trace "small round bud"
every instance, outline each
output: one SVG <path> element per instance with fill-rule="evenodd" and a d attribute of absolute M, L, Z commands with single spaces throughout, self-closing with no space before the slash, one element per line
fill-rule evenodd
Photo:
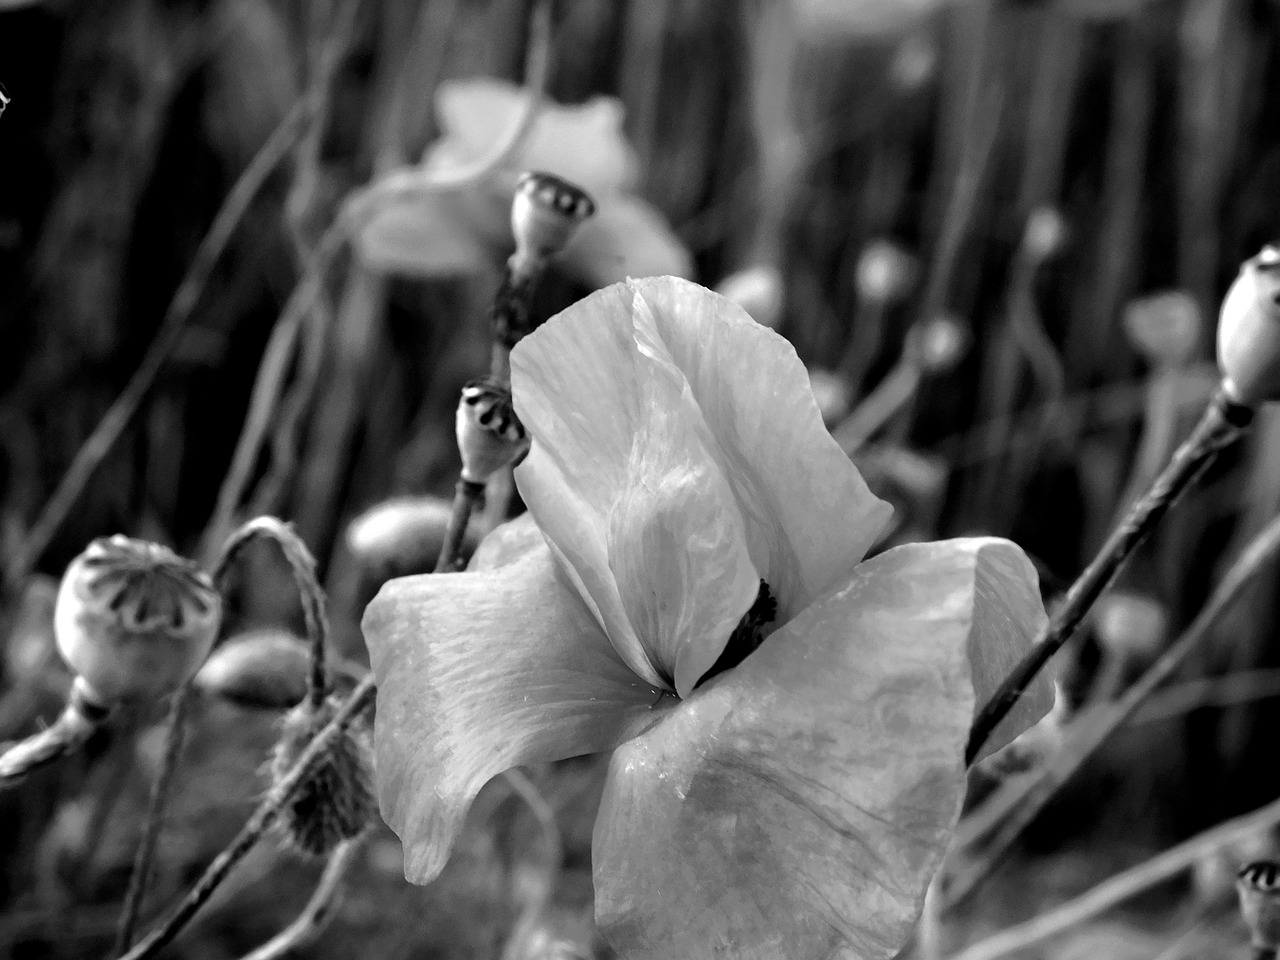
<path fill-rule="evenodd" d="M 825 425 L 829 428 L 839 422 L 849 413 L 852 399 L 849 384 L 843 377 L 831 371 L 820 368 L 810 368 L 808 372 L 812 391 Z"/>
<path fill-rule="evenodd" d="M 782 319 L 784 300 L 784 287 L 781 271 L 775 266 L 768 264 L 758 264 L 735 272 L 722 279 L 716 288 L 717 292 L 738 304 L 755 320 L 762 325 L 776 329 Z"/>
<path fill-rule="evenodd" d="M 1052 256 L 1060 249 L 1066 238 L 1067 231 L 1065 222 L 1061 214 L 1054 207 L 1042 206 L 1034 209 L 1028 218 L 1024 231 L 1022 243 L 1027 255 L 1037 263 Z"/>
<path fill-rule="evenodd" d="M 914 257 L 897 244 L 885 239 L 877 239 L 869 243 L 863 250 L 856 266 L 855 277 L 856 292 L 861 300 L 886 306 L 896 304 L 908 296 L 915 281 L 917 266 Z"/>
<path fill-rule="evenodd" d="M 228 639 L 216 648 L 196 675 L 194 681 L 197 688 L 243 707 L 270 710 L 282 710 L 296 706 L 306 696 L 310 663 L 309 650 L 301 639 L 286 631 L 266 628 Z"/>
<path fill-rule="evenodd" d="M 192 562 L 156 544 L 119 535 L 96 540 L 68 566 L 60 587 L 55 612 L 55 636 L 60 653 L 71 668 L 83 679 L 97 700 L 104 704 L 158 699 L 174 691 L 194 673 L 212 648 L 221 619 L 221 601 L 208 576 Z"/>
<path fill-rule="evenodd" d="M 517 245 L 518 254 L 533 260 L 547 259 L 563 250 L 581 223 L 595 213 L 595 204 L 584 189 L 546 172 L 525 172 L 519 179 L 513 199 L 511 213 L 511 226 Z"/>
<path fill-rule="evenodd" d="M 444 541 L 452 509 L 451 503 L 437 496 L 406 496 L 391 499 L 370 507 L 350 523 L 346 535 L 347 545 L 365 573 L 378 578 L 389 578 L 432 571 Z M 463 557 L 470 557 L 481 540 L 481 518 L 474 515 L 468 525 L 461 550 Z"/>
<path fill-rule="evenodd" d="M 463 388 L 456 415 L 456 435 L 462 462 L 461 478 L 465 481 L 482 484 L 496 471 L 514 462 L 527 450 L 528 438 L 525 429 L 515 414 L 509 388 L 492 380 L 482 379 L 469 382 Z"/>
<path fill-rule="evenodd" d="M 1251 862 L 1240 870 L 1237 876 L 1237 891 L 1241 915 L 1250 929 L 1252 944 L 1256 949 L 1275 952 L 1280 946 L 1280 863 L 1268 860 Z"/>
<path fill-rule="evenodd" d="M 1217 337 L 1218 364 L 1228 392 L 1237 403 L 1250 406 L 1264 401 L 1280 399 L 1280 246 L 1267 246 L 1255 257 L 1245 262 L 1227 294 L 1221 307 Z"/>
<path fill-rule="evenodd" d="M 1175 290 L 1155 294 L 1132 301 L 1125 310 L 1123 327 L 1131 345 L 1149 364 L 1156 367 L 1179 368 L 1186 366 L 1195 356 L 1201 340 L 1202 323 L 1199 309 L 1191 296 L 1184 292 Z"/>
<path fill-rule="evenodd" d="M 1101 596 L 1094 609 L 1095 630 L 1098 641 L 1111 655 L 1148 663 L 1163 649 L 1169 632 L 1169 618 L 1164 606 L 1148 596 L 1125 591 L 1117 591 Z"/>
<path fill-rule="evenodd" d="M 910 93 L 920 89 L 930 82 L 937 74 L 939 54 L 937 45 L 930 35 L 923 31 L 910 34 L 898 46 L 894 52 L 889 69 L 890 79 L 901 93 Z"/>
<path fill-rule="evenodd" d="M 281 812 L 280 821 L 287 843 L 297 851 L 316 856 L 326 856 L 342 842 L 358 836 L 373 822 L 377 808 L 372 786 L 371 752 L 367 728 L 357 723 L 346 729 L 314 763 L 310 773 Z M 274 747 L 271 766 L 273 784 L 278 785 L 287 775 L 307 747 L 312 737 L 332 719 L 341 700 L 331 695 L 317 712 L 306 701 L 289 712 L 283 721 L 281 738 Z"/>
<path fill-rule="evenodd" d="M 921 323 L 912 328 L 908 338 L 908 349 L 914 351 L 923 372 L 930 375 L 938 375 L 949 372 L 957 366 L 967 352 L 970 344 L 971 336 L 965 324 L 952 315 L 943 314 Z"/>

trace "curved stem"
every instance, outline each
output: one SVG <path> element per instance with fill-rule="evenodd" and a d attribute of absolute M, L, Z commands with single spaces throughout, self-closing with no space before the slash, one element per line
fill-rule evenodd
<path fill-rule="evenodd" d="M 1175 501 L 1225 449 L 1241 437 L 1252 419 L 1254 409 L 1234 402 L 1220 386 L 1190 437 L 1180 446 L 1167 466 L 1116 529 L 1069 590 L 1064 601 L 1037 642 L 981 710 L 972 727 L 965 760 L 972 764 L 986 741 L 1053 654 L 1069 639 L 1094 603 L 1118 573 L 1122 564 L 1158 525 Z"/>

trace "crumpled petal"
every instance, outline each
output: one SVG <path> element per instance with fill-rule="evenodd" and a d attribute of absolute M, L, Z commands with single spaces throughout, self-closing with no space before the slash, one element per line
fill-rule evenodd
<path fill-rule="evenodd" d="M 704 960 L 731 955 L 742 960 L 828 960 L 833 957 L 886 960 L 900 950 L 917 920 L 927 886 L 945 851 L 965 792 L 964 750 L 975 705 L 974 673 L 990 664 L 989 647 L 1021 643 L 1036 614 L 1022 588 L 997 591 L 987 581 L 1019 571 L 1019 549 L 1003 540 L 970 540 L 899 547 L 859 565 L 846 585 L 823 597 L 773 634 L 744 663 L 706 684 L 652 727 L 615 750 L 593 840 L 597 921 L 614 946 L 630 960 Z"/>
<path fill-rule="evenodd" d="M 657 335 L 688 381 L 694 399 L 719 447 L 718 452 L 745 519 L 752 560 L 780 602 L 779 623 L 786 620 L 847 575 L 871 547 L 888 520 L 892 507 L 872 494 L 858 472 L 826 430 L 812 394 L 807 371 L 786 339 L 756 323 L 735 303 L 691 282 L 666 277 L 635 280 L 600 292 L 558 315 L 574 325 L 574 339 L 595 339 L 604 319 L 635 312 L 632 301 L 638 293 L 651 312 Z"/>
<path fill-rule="evenodd" d="M 530 453 L 516 471 L 517 484 L 529 510 L 622 658 L 646 681 L 687 693 L 718 657 L 738 620 L 754 602 L 760 577 L 747 550 L 747 532 L 723 470 L 712 450 L 717 446 L 689 392 L 688 384 L 655 334 L 652 317 L 635 326 L 629 309 L 587 314 L 585 326 L 554 319 L 521 342 L 512 352 L 512 383 L 517 412 L 533 438 Z"/>
<path fill-rule="evenodd" d="M 472 799 L 491 777 L 513 766 L 608 750 L 660 717 L 671 697 L 659 703 L 660 690 L 641 681 L 619 658 L 574 590 L 565 583 L 545 544 L 501 568 L 480 573 L 430 574 L 389 581 L 366 610 L 362 625 L 378 687 L 375 740 L 378 789 L 382 815 L 404 842 L 406 878 L 425 883 L 442 869 Z"/>
<path fill-rule="evenodd" d="M 670 275 L 689 278 L 694 275 L 693 257 L 672 229 L 661 212 L 643 200 L 625 193 L 614 193 L 595 197 L 597 204 L 596 213 L 582 223 L 558 261 L 558 265 L 568 274 L 594 290 L 631 277 Z"/>

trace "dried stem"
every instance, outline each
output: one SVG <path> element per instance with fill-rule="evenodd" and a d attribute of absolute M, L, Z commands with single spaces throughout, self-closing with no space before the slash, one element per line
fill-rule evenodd
<path fill-rule="evenodd" d="M 1144 496 L 1133 507 L 1124 521 L 1114 530 L 1097 555 L 1077 579 L 1043 635 L 980 712 L 972 727 L 965 759 L 971 764 L 993 731 L 1054 653 L 1068 640 L 1097 599 L 1114 578 L 1125 560 L 1159 523 L 1176 500 L 1220 453 L 1242 436 L 1253 415 L 1253 409 L 1234 402 L 1220 387 L 1190 437 L 1184 442 Z"/>
<path fill-rule="evenodd" d="M 311 944 L 322 934 L 334 917 L 342 902 L 346 877 L 357 858 L 367 833 L 338 845 L 330 856 L 320 879 L 307 904 L 291 924 L 271 939 L 244 956 L 241 960 L 278 960 L 293 956 L 294 952 Z"/>
<path fill-rule="evenodd" d="M 217 263 L 256 194 L 304 130 L 307 116 L 302 104 L 293 107 L 233 185 L 174 294 L 152 344 L 127 385 L 82 446 L 34 524 L 6 574 L 8 584 L 19 584 L 38 562 L 93 475 L 122 434 L 164 366 L 180 342 L 187 323 L 199 301 Z"/>
<path fill-rule="evenodd" d="M 951 960 L 996 960 L 1038 944 L 1089 920 L 1119 903 L 1185 870 L 1203 857 L 1237 840 L 1245 838 L 1280 821 L 1280 799 L 1253 812 L 1225 822 L 1178 845 L 1137 866 L 1115 876 L 1065 904 L 972 945 L 952 956 Z"/>
<path fill-rule="evenodd" d="M 1013 788 L 1016 795 L 997 796 L 991 800 L 1011 812 L 985 846 L 982 860 L 957 873 L 947 886 L 948 908 L 953 907 L 969 896 L 1000 862 L 1001 857 L 1052 796 L 1110 734 L 1136 714 L 1140 705 L 1205 641 L 1224 612 L 1240 597 L 1249 583 L 1267 568 L 1280 551 L 1280 517 L 1272 521 L 1250 544 L 1225 575 L 1213 595 L 1186 631 L 1114 705 L 1100 708 L 1077 722 L 1078 733 L 1064 744 L 1047 767 L 1031 783 Z M 968 846 L 982 838 L 972 830 L 965 837 L 963 827 L 957 841 Z"/>
<path fill-rule="evenodd" d="M 312 740 L 289 772 L 262 802 L 232 842 L 214 859 L 200 879 L 188 892 L 179 904 L 157 928 L 134 947 L 122 960 L 143 960 L 154 956 L 178 934 L 208 900 L 233 869 L 266 833 L 294 793 L 307 777 L 314 762 L 327 750 L 355 719 L 373 704 L 376 688 L 373 674 L 368 674 L 352 691 L 328 723 Z"/>

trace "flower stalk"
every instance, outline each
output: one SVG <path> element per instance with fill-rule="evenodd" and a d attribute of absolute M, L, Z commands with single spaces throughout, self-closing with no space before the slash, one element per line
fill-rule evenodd
<path fill-rule="evenodd" d="M 97 730 L 101 729 L 113 712 L 112 708 L 97 701 L 82 677 L 77 677 L 72 686 L 65 708 L 53 725 L 11 747 L 0 755 L 0 787 L 8 787 L 35 771 L 79 750 Z"/>

